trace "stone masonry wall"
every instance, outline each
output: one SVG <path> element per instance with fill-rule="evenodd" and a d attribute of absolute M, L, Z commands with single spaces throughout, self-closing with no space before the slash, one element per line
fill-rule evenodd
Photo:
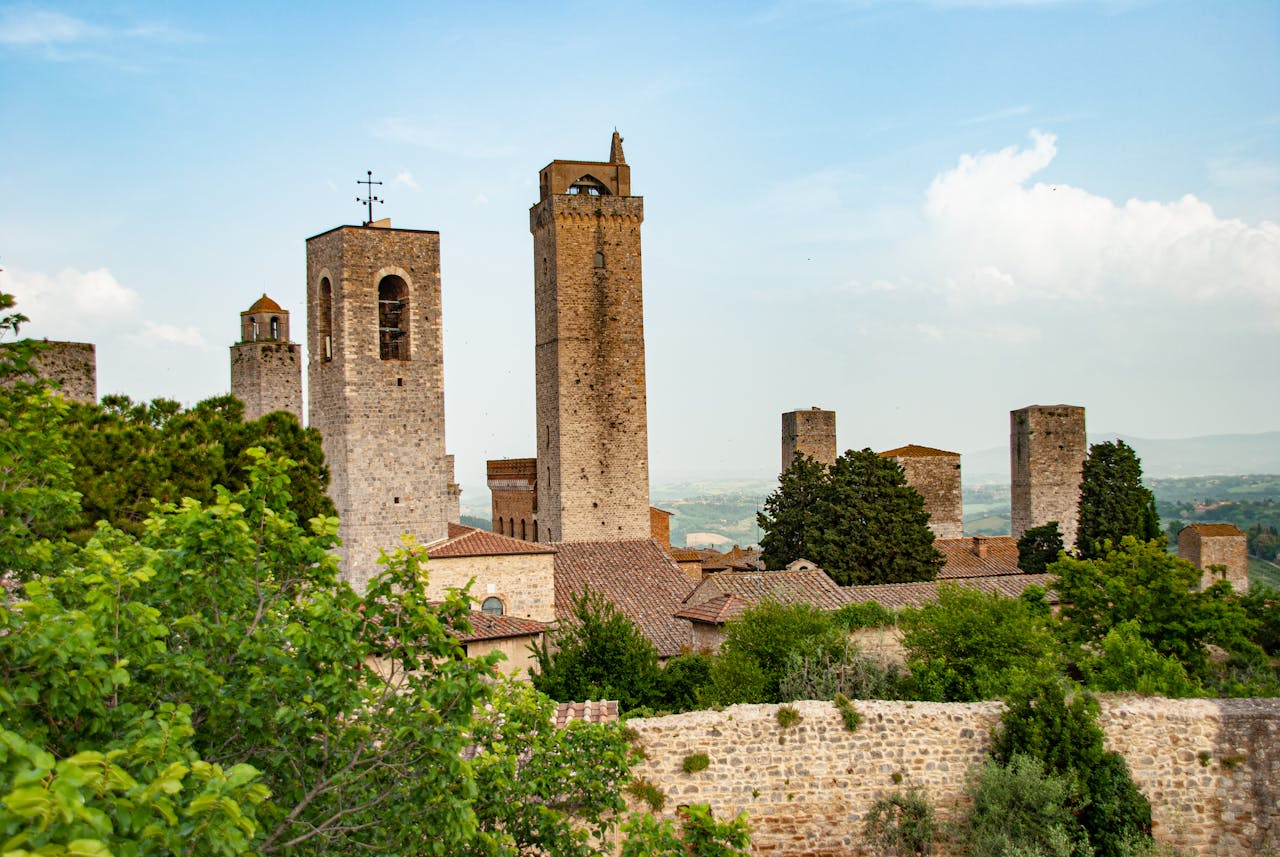
<path fill-rule="evenodd" d="M 520 459 L 497 459 L 487 461 L 487 483 L 491 493 L 491 518 L 493 531 L 518 538 L 525 538 L 531 541 L 538 541 L 538 532 L 536 518 L 537 497 L 536 493 L 537 477 L 537 460 L 530 458 Z"/>
<path fill-rule="evenodd" d="M 40 377 L 59 385 L 62 395 L 69 400 L 89 404 L 97 403 L 96 352 L 95 344 L 89 343 L 44 340 L 41 351 L 34 358 L 34 367 Z"/>
<path fill-rule="evenodd" d="M 797 451 L 814 458 L 821 463 L 829 466 L 834 463 L 838 455 L 836 433 L 836 412 L 815 408 L 782 413 L 781 448 L 781 472 L 785 472 L 790 466 Z"/>
<path fill-rule="evenodd" d="M 1210 525 L 1207 529 L 1235 530 L 1227 535 L 1201 533 L 1201 527 L 1196 525 L 1187 526 L 1178 534 L 1178 554 L 1203 571 L 1201 586 L 1206 587 L 1225 578 L 1236 592 L 1249 592 L 1247 536 L 1233 525 Z M 1225 574 L 1215 574 L 1208 571 L 1209 567 L 1219 565 L 1225 567 Z"/>
<path fill-rule="evenodd" d="M 447 589 L 459 589 L 474 579 L 470 589 L 470 596 L 479 602 L 493 595 L 503 600 L 506 615 L 550 623 L 555 621 L 554 564 L 554 553 L 492 555 L 469 557 L 432 557 L 427 566 L 427 597 L 433 599 L 442 598 Z"/>
<path fill-rule="evenodd" d="M 1066 546 L 1074 546 L 1077 534 L 1079 491 L 1084 463 L 1088 451 L 1085 427 L 1085 408 L 1077 406 L 1056 405 L 1052 406 L 1030 406 L 1011 412 L 1010 454 L 1011 458 L 1011 529 L 1013 538 L 1019 538 L 1026 529 L 1058 521 Z"/>
<path fill-rule="evenodd" d="M 965 774 L 985 759 L 1002 707 L 999 703 L 950 704 L 915 702 L 855 701 L 863 720 L 856 731 L 848 732 L 833 704 L 826 702 L 793 702 L 801 717 L 785 730 L 778 723 L 776 705 L 738 705 L 726 709 L 628 721 L 648 759 L 635 770 L 667 795 L 666 815 L 682 804 L 709 803 L 720 817 L 749 813 L 754 854 L 818 857 L 872 854 L 862 843 L 863 820 L 877 798 L 910 786 L 921 787 L 944 820 L 961 816 Z M 1261 854 L 1280 846 L 1280 700 L 1175 700 L 1112 697 L 1103 700 L 1100 721 L 1108 748 L 1123 754 L 1139 787 L 1152 803 L 1156 839 L 1202 855 Z M 697 774 L 683 773 L 683 759 L 694 753 L 707 753 L 711 766 Z"/>
<path fill-rule="evenodd" d="M 231 364 L 231 393 L 245 404 L 245 421 L 254 420 L 268 413 L 281 410 L 293 413 L 302 423 L 302 359 L 300 346 L 294 343 L 266 340 L 252 342 L 243 342 L 230 346 Z"/>
<path fill-rule="evenodd" d="M 960 538 L 964 536 L 961 479 L 961 460 L 959 454 L 949 453 L 938 455 L 907 455 L 893 458 L 903 469 L 907 483 L 924 497 L 926 511 L 931 515 L 929 525 L 936 538 Z"/>
<path fill-rule="evenodd" d="M 330 494 L 341 518 L 343 573 L 359 591 L 376 572 L 379 549 L 395 549 L 404 533 L 424 542 L 445 538 L 451 501 L 445 443 L 439 233 L 386 228 L 344 226 L 307 240 L 307 292 L 310 426 L 319 430 L 331 476 Z M 403 317 L 410 339 L 409 359 L 379 359 L 378 284 L 389 274 L 402 278 L 408 286 L 408 305 Z M 332 320 L 321 320 L 321 283 L 328 280 L 332 291 Z M 324 329 L 332 330 L 332 360 L 325 360 Z"/>
<path fill-rule="evenodd" d="M 534 240 L 536 345 L 538 504 L 539 538 L 543 541 L 640 539 L 649 537 L 649 492 L 640 227 L 643 220 L 643 198 L 628 196 L 549 193 L 530 210 L 530 227 Z M 584 163 L 583 174 L 596 167 Z"/>

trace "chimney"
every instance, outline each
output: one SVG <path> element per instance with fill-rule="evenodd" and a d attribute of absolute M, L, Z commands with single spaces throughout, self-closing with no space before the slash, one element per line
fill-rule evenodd
<path fill-rule="evenodd" d="M 987 540 L 985 536 L 972 536 L 972 553 L 979 558 L 987 558 L 988 549 Z"/>

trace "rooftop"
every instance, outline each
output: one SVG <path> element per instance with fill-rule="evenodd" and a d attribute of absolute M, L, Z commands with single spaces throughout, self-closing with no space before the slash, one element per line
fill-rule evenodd
<path fill-rule="evenodd" d="M 530 542 L 472 527 L 452 523 L 448 524 L 448 536 L 446 540 L 429 545 L 427 551 L 429 558 L 438 558 L 527 554 L 546 554 L 555 552 L 554 548 L 546 544 Z"/>
<path fill-rule="evenodd" d="M 934 546 L 944 555 L 945 563 L 938 573 L 937 579 L 954 579 L 1022 574 L 1018 564 L 1019 554 L 1016 540 L 1010 536 L 975 536 L 961 538 L 935 539 Z M 978 556 L 979 544 L 986 556 Z"/>
<path fill-rule="evenodd" d="M 940 456 L 959 457 L 959 453 L 923 446 L 912 444 L 878 453 L 880 457 L 892 458 L 913 457 L 935 457 Z"/>

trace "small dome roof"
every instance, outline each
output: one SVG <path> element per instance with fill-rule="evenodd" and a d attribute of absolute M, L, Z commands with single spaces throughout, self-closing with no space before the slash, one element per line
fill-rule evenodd
<path fill-rule="evenodd" d="M 250 313 L 267 312 L 283 312 L 281 306 L 270 298 L 265 293 L 246 311 Z"/>

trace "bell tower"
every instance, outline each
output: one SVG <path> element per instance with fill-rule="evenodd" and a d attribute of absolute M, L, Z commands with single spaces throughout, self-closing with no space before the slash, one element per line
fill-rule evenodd
<path fill-rule="evenodd" d="M 332 475 L 330 493 L 339 514 L 343 575 L 361 593 L 378 570 L 379 551 L 396 549 L 402 534 L 412 534 L 422 543 L 447 537 L 447 520 L 456 501 L 451 462 L 445 451 L 439 232 L 391 228 L 389 219 L 359 226 L 341 226 L 307 239 L 307 274 L 309 425 L 321 432 L 324 453 Z"/>
<path fill-rule="evenodd" d="M 650 537 L 646 398 L 640 228 L 643 221 L 643 199 L 631 193 L 630 169 L 625 161 L 620 134 L 614 132 L 608 162 L 554 161 L 540 171 L 540 201 L 530 208 L 530 227 L 534 240 L 536 344 L 537 474 L 539 541 L 556 541 L 637 539 Z"/>
<path fill-rule="evenodd" d="M 289 313 L 264 293 L 249 309 L 241 313 L 240 341 L 231 347 L 231 393 L 245 404 L 245 420 L 254 420 L 273 411 L 288 411 L 302 422 L 302 390 L 301 381 L 302 359 L 300 347 L 289 340 Z"/>

